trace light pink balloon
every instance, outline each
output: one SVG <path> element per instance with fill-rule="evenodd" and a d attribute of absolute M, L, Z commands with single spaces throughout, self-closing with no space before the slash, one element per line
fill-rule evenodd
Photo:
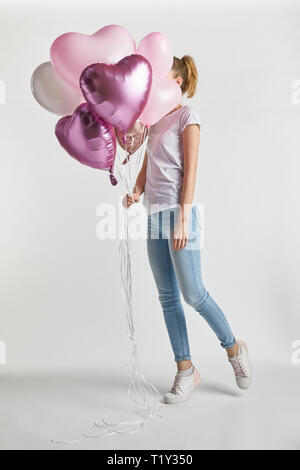
<path fill-rule="evenodd" d="M 124 57 L 132 54 L 136 52 L 136 45 L 134 40 L 130 33 L 123 27 L 119 25 L 107 25 L 91 35 L 72 32 L 63 34 L 54 40 L 51 46 L 50 53 L 51 61 L 56 71 L 70 84 L 79 89 L 79 79 L 82 72 L 88 65 L 99 62 L 103 62 L 107 64 L 112 64 L 118 62 Z"/>
<path fill-rule="evenodd" d="M 154 76 L 158 78 L 165 78 L 168 74 L 173 64 L 173 53 L 171 44 L 168 38 L 163 34 L 159 32 L 152 32 L 146 36 L 142 39 L 137 50 L 137 53 L 143 55 L 150 63 L 152 67 L 152 71 Z"/>
<path fill-rule="evenodd" d="M 159 79 L 153 76 L 152 81 L 152 85 L 149 97 L 146 106 L 143 111 L 139 117 L 139 120 L 144 124 L 148 125 L 152 125 L 159 121 L 162 117 L 169 113 L 180 101 L 182 97 L 181 89 L 177 83 L 173 80 L 165 78 L 163 79 Z"/>

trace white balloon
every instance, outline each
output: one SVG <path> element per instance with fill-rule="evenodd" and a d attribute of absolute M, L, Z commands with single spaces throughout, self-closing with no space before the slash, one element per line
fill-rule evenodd
<path fill-rule="evenodd" d="M 34 97 L 39 104 L 45 109 L 57 115 L 61 115 L 63 116 L 72 114 L 79 104 L 86 102 L 80 89 L 76 90 L 67 83 L 58 75 L 50 61 L 40 64 L 34 71 L 31 78 L 31 89 Z"/>

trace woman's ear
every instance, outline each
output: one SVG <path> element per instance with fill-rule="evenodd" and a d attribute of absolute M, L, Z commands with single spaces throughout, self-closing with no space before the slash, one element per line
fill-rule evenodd
<path fill-rule="evenodd" d="M 181 86 L 183 82 L 183 78 L 180 76 L 176 78 L 175 79 L 172 71 L 172 69 L 168 74 L 166 78 L 168 78 L 174 80 L 175 80 L 176 83 L 181 87 Z"/>
<path fill-rule="evenodd" d="M 175 79 L 175 80 L 177 84 L 181 87 L 181 86 L 183 82 L 183 78 L 180 76 Z"/>

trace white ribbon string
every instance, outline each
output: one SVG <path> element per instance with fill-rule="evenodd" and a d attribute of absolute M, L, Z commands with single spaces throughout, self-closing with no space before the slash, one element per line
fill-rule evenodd
<path fill-rule="evenodd" d="M 142 430 L 146 422 L 152 420 L 163 420 L 163 416 L 160 413 L 162 406 L 162 396 L 152 383 L 147 380 L 143 375 L 141 369 L 136 338 L 137 329 L 134 320 L 132 304 L 132 286 L 131 251 L 129 235 L 129 230 L 128 209 L 124 209 L 122 217 L 122 222 L 123 236 L 121 236 L 119 243 L 119 261 L 121 292 L 124 304 L 127 323 L 126 324 L 128 338 L 131 343 L 132 348 L 130 358 L 127 364 L 130 380 L 127 394 L 133 402 L 141 408 L 140 412 L 136 412 L 140 418 L 124 421 L 114 422 L 110 422 L 107 414 L 98 421 L 94 422 L 94 426 L 98 428 L 102 428 L 102 432 L 98 433 L 84 433 L 80 439 L 67 441 L 57 440 L 52 440 L 51 443 L 64 444 L 76 444 L 88 438 L 97 438 L 121 434 L 133 434 Z M 142 136 L 142 144 L 135 154 L 129 159 L 125 140 L 126 163 L 123 164 L 119 154 L 116 157 L 119 161 L 122 173 L 121 177 L 125 182 L 128 194 L 132 195 L 145 147 L 147 136 L 144 141 L 145 133 L 149 133 L 144 125 Z M 136 160 L 134 165 L 132 165 L 132 160 Z M 131 171 L 131 166 L 133 166 L 134 171 Z"/>

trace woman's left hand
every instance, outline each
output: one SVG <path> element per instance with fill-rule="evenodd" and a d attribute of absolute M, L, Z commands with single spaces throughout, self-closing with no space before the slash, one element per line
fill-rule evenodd
<path fill-rule="evenodd" d="M 187 245 L 189 236 L 189 224 L 187 220 L 183 220 L 179 218 L 176 223 L 174 228 L 173 239 L 173 248 L 176 252 L 177 251 L 183 248 Z"/>

